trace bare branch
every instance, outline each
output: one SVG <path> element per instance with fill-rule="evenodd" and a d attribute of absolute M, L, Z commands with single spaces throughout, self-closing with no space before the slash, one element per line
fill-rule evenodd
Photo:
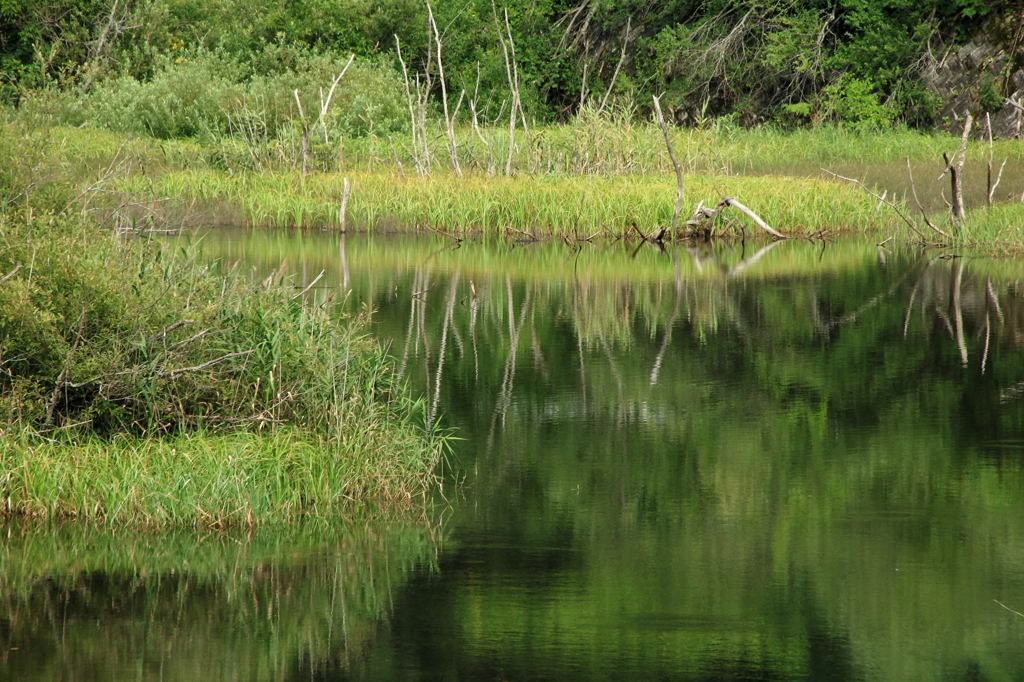
<path fill-rule="evenodd" d="M 658 120 L 663 133 L 669 155 L 675 171 L 677 182 L 677 193 L 671 229 L 674 237 L 676 234 L 677 226 L 682 204 L 683 192 L 683 179 L 681 167 L 675 155 L 671 142 L 669 133 L 660 105 L 659 97 L 654 96 L 653 101 Z"/>
<path fill-rule="evenodd" d="M 876 193 L 871 190 L 857 179 L 841 176 L 821 167 L 822 171 L 837 178 L 848 182 L 852 182 L 857 184 L 869 194 L 881 200 L 893 209 L 902 220 L 907 224 L 909 228 L 923 240 L 925 239 L 925 235 L 920 232 L 909 218 L 893 203 L 884 199 Z"/>
<path fill-rule="evenodd" d="M 768 224 L 749 208 L 739 202 L 733 197 L 724 197 L 719 204 L 719 207 L 727 206 L 731 206 L 736 208 L 747 215 L 760 227 L 777 239 L 789 239 L 786 236 L 771 228 Z"/>
<path fill-rule="evenodd" d="M 948 235 L 936 227 L 930 220 L 924 208 L 918 198 L 916 191 L 916 187 L 914 182 L 911 167 L 909 154 L 906 158 L 909 178 L 912 192 L 915 202 L 922 214 L 922 216 L 926 224 L 934 231 L 944 237 L 948 238 Z"/>
<path fill-rule="evenodd" d="M 0 285 L 1 285 L 13 277 L 22 267 L 22 263 L 19 262 L 14 269 L 0 280 Z"/>

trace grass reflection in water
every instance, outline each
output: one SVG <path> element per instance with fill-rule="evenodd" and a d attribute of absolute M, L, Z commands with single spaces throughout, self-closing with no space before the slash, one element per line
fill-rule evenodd
<path fill-rule="evenodd" d="M 302 669 L 321 670 L 333 665 L 357 665 L 367 642 L 391 613 L 393 595 L 414 565 L 432 565 L 440 544 L 439 528 L 429 523 L 403 521 L 340 522 L 260 528 L 252 532 L 212 533 L 201 537 L 188 530 L 134 533 L 78 524 L 43 526 L 32 524 L 7 526 L 0 556 L 0 680 L 151 680 L 281 680 Z"/>

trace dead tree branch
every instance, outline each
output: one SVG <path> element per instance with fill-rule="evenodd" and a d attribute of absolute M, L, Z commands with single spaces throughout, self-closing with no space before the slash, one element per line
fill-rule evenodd
<path fill-rule="evenodd" d="M 821 167 L 822 171 L 838 179 L 857 184 L 869 194 L 883 202 L 892 208 L 903 221 L 907 224 L 909 228 L 923 240 L 925 240 L 925 235 L 919 231 L 910 219 L 900 210 L 898 206 L 878 195 L 857 179 L 841 176 Z"/>
<path fill-rule="evenodd" d="M 924 208 L 918 198 L 911 168 L 910 158 L 908 154 L 906 158 L 909 180 L 910 182 L 912 195 L 918 208 L 922 214 L 923 219 L 927 226 L 935 232 L 948 239 L 948 235 L 934 225 L 930 220 Z"/>
<path fill-rule="evenodd" d="M 733 197 L 724 197 L 718 205 L 719 208 L 730 206 L 734 207 L 744 213 L 756 223 L 760 227 L 769 233 L 776 239 L 789 239 L 785 236 L 772 228 L 752 210 L 739 202 Z"/>
<path fill-rule="evenodd" d="M 654 96 L 653 101 L 658 120 L 663 133 L 669 155 L 675 171 L 677 182 L 677 192 L 671 229 L 674 236 L 676 233 L 682 203 L 683 193 L 683 177 L 681 167 L 675 155 L 671 142 L 669 133 L 660 105 L 659 97 Z"/>

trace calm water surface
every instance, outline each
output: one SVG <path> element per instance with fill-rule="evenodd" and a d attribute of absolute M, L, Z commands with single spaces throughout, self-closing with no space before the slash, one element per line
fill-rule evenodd
<path fill-rule="evenodd" d="M 354 311 L 365 305 L 376 309 L 371 333 L 390 342 L 397 368 L 427 401 L 427 420 L 455 429 L 459 437 L 436 513 L 414 523 L 344 523 L 199 538 L 187 533 L 124 537 L 101 529 L 10 527 L 0 560 L 0 679 L 411 680 L 1024 680 L 1024 615 L 1024 567 L 1024 267 L 872 244 L 757 243 L 659 252 L 652 248 L 555 244 L 452 244 L 441 239 L 219 232 L 206 235 L 205 250 L 265 278 L 274 271 L 300 290 L 324 273 L 306 295 Z"/>

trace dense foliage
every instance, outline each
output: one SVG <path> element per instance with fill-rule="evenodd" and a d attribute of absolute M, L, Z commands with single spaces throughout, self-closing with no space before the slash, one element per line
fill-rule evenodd
<path fill-rule="evenodd" d="M 0 437 L 0 470 L 21 472 L 0 487 L 0 514 L 111 516 L 116 508 L 139 520 L 199 522 L 204 514 L 222 522 L 308 512 L 311 505 L 324 509 L 362 497 L 406 497 L 428 485 L 441 445 L 423 430 L 419 407 L 398 385 L 384 347 L 364 336 L 361 318 L 334 316 L 280 275 L 254 283 L 247 273 L 200 262 L 186 241 L 168 240 L 124 212 L 110 231 L 88 201 L 98 192 L 108 191 L 111 172 L 147 161 L 123 148 L 98 170 L 77 169 L 51 138 L 52 130 L 25 116 L 0 120 Z M 152 491 L 174 489 L 182 481 L 197 482 L 174 497 L 177 507 Z M 309 479 L 322 475 L 332 482 L 311 494 Z M 259 480 L 239 499 L 237 480 Z M 75 446 L 48 448 L 57 438 Z"/>
<path fill-rule="evenodd" d="M 651 94 L 667 92 L 666 101 L 680 121 L 730 114 L 749 125 L 769 118 L 793 124 L 829 119 L 884 125 L 896 120 L 928 125 L 936 109 L 919 76 L 949 48 L 985 30 L 1011 47 L 1019 42 L 1019 13 L 1005 0 L 675 0 L 664 3 L 567 0 L 438 2 L 433 9 L 442 38 L 446 81 L 451 92 L 480 93 L 478 108 L 494 117 L 508 101 L 508 81 L 500 31 L 507 10 L 526 111 L 539 118 L 565 118 L 586 101 L 646 106 Z M 386 132 L 398 125 L 392 109 L 401 104 L 397 51 L 398 44 L 412 72 L 437 72 L 437 59 L 431 59 L 426 3 L 415 0 L 299 0 L 43 0 L 0 0 L 0 93 L 13 102 L 28 91 L 54 85 L 80 93 L 101 90 L 77 115 L 111 127 L 143 127 L 162 136 L 192 135 L 230 126 L 229 116 L 252 111 L 265 95 L 272 119 L 287 106 L 282 96 L 310 79 L 324 86 L 322 67 L 356 54 L 364 66 L 363 84 L 351 88 L 387 111 L 376 118 Z M 345 113 L 353 133 L 369 132 L 374 114 L 363 101 Z M 128 124 L 109 111 L 117 105 Z"/>

